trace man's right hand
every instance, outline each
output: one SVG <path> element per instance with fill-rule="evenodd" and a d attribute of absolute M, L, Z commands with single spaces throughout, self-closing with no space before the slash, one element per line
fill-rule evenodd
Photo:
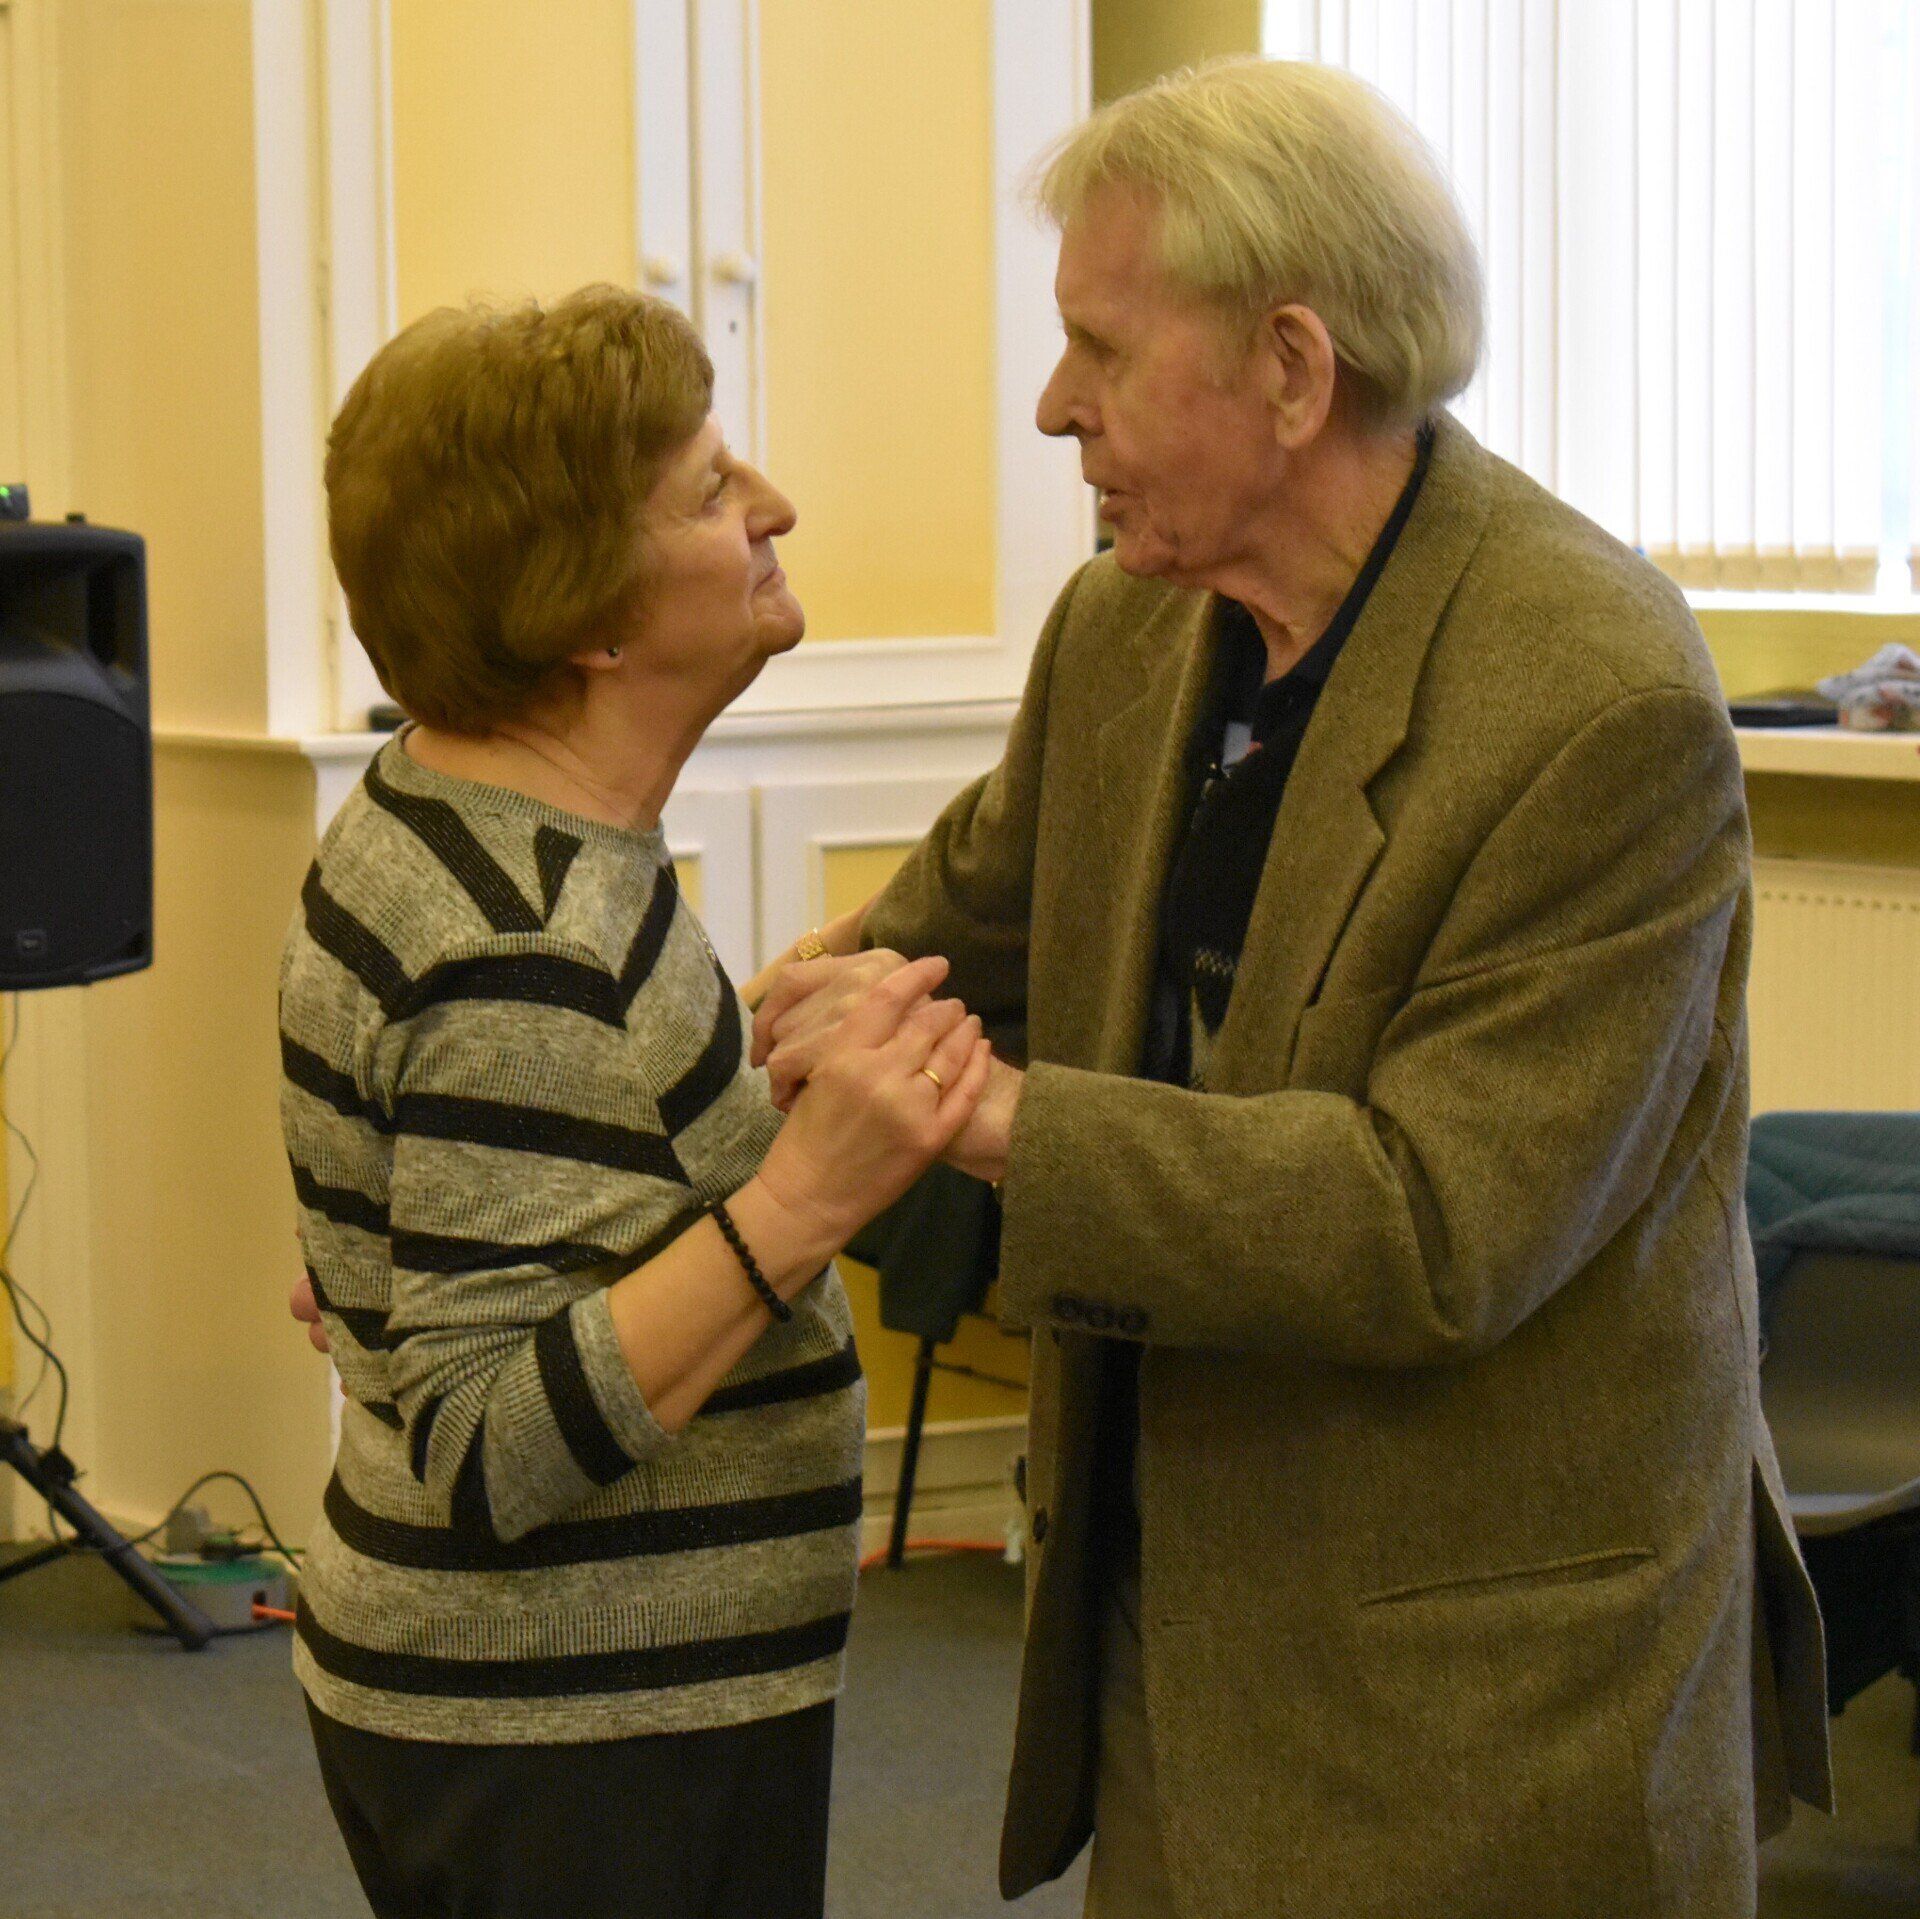
<path fill-rule="evenodd" d="M 773 1102 L 781 1111 L 789 1111 L 801 1087 L 825 1053 L 839 1024 L 876 984 L 909 964 L 901 954 L 883 948 L 841 957 L 827 957 L 797 962 L 780 969 L 757 1009 L 753 1029 L 752 1064 L 767 1066 Z"/>
<path fill-rule="evenodd" d="M 330 1342 L 322 1321 L 311 1278 L 303 1273 L 292 1288 L 289 1299 L 289 1309 L 293 1318 L 306 1326 L 309 1343 L 321 1354 L 330 1354 Z"/>

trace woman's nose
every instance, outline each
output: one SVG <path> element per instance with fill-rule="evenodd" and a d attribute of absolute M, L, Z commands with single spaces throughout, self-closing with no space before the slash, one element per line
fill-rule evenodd
<path fill-rule="evenodd" d="M 753 488 L 750 512 L 750 530 L 754 538 L 780 537 L 791 531 L 797 520 L 797 513 L 791 501 L 756 468 L 753 472 Z"/>

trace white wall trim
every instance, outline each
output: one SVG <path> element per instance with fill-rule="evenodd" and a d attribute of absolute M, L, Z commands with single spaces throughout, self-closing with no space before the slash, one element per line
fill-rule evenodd
<path fill-rule="evenodd" d="M 634 0 L 632 99 L 634 165 L 635 253 L 643 288 L 694 315 L 697 309 L 694 246 L 689 24 L 686 0 Z"/>
<path fill-rule="evenodd" d="M 917 842 L 955 793 L 955 783 L 946 777 L 923 775 L 905 778 L 816 780 L 764 785 L 760 791 L 760 855 L 763 940 L 760 958 L 763 964 L 806 928 L 825 918 L 827 856 L 839 849 Z"/>
<path fill-rule="evenodd" d="M 324 427 L 365 365 L 397 328 L 397 276 L 392 148 L 391 14 L 389 0 L 322 0 L 320 61 L 325 194 L 322 279 L 325 323 Z M 333 682 L 326 724 L 356 723 L 387 696 L 352 630 L 342 593 L 328 568 L 324 582 L 326 649 Z M 316 444 L 312 462 L 318 472 L 320 455 Z"/>
<path fill-rule="evenodd" d="M 924 1428 L 911 1512 L 910 1539 L 938 1537 L 1004 1541 L 1009 1559 L 1016 1561 L 1024 1554 L 1024 1517 L 1013 1483 L 1013 1465 L 1026 1446 L 1026 1416 L 1016 1414 L 946 1422 L 929 1421 Z M 867 1436 L 863 1463 L 864 1497 L 862 1553 L 871 1553 L 885 1546 L 890 1531 L 903 1437 L 902 1427 L 874 1428 Z"/>
<path fill-rule="evenodd" d="M 766 440 L 761 279 L 762 244 L 757 0 L 687 0 L 690 110 L 694 318 L 705 339 L 714 368 L 714 405 L 733 447 L 756 463 Z"/>
<path fill-rule="evenodd" d="M 292 734 L 322 730 L 335 715 L 324 620 L 330 586 L 318 448 L 325 429 L 323 407 L 325 353 L 319 220 L 316 18 L 308 8 L 276 0 L 252 0 L 252 29 L 267 696 L 267 724 L 271 732 Z"/>
<path fill-rule="evenodd" d="M 676 860 L 699 859 L 702 899 L 699 917 L 722 963 L 736 984 L 745 982 L 756 969 L 757 929 L 753 793 L 746 787 L 676 787 L 662 815 L 670 855 Z"/>
<path fill-rule="evenodd" d="M 702 918 L 725 966 L 741 982 L 822 915 L 825 852 L 833 846 L 890 844 L 918 839 L 956 792 L 998 761 L 1014 709 L 1010 702 L 970 702 L 934 707 L 722 716 L 692 756 L 662 815 L 670 849 L 676 857 L 701 857 Z M 315 774 L 315 833 L 320 836 L 389 735 L 363 732 L 282 739 L 163 729 L 155 737 L 162 748 L 302 755 Z"/>

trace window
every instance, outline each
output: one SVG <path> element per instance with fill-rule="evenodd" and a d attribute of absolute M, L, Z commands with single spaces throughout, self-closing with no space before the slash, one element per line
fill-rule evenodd
<path fill-rule="evenodd" d="M 1920 106 L 1920 27 L 1907 0 L 1572 0 L 1267 0 L 1263 39 L 1269 54 L 1341 64 L 1375 83 L 1411 117 L 1446 165 L 1485 260 L 1489 325 L 1484 367 L 1458 409 L 1480 438 L 1642 550 L 1687 587 L 1906 596 L 1920 576 L 1920 518 L 1913 509 L 1920 456 L 1920 303 L 1915 300 L 1915 155 Z"/>

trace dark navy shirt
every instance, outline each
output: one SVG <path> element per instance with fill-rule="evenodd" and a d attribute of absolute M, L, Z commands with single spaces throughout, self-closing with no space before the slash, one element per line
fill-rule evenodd
<path fill-rule="evenodd" d="M 1325 631 L 1286 673 L 1269 681 L 1266 646 L 1249 611 L 1229 600 L 1219 606 L 1213 674 L 1187 754 L 1188 824 L 1164 885 L 1156 969 L 1139 1077 L 1184 1086 L 1193 1083 L 1197 1018 L 1219 1029 L 1286 786 L 1335 663 L 1413 510 L 1429 461 L 1433 433 L 1420 433 L 1414 468 L 1389 518 Z M 1122 1558 L 1138 1556 L 1139 1522 L 1134 1473 L 1138 1428 L 1138 1343 L 1113 1338 L 1105 1351 L 1095 1458 L 1094 1538 Z"/>

